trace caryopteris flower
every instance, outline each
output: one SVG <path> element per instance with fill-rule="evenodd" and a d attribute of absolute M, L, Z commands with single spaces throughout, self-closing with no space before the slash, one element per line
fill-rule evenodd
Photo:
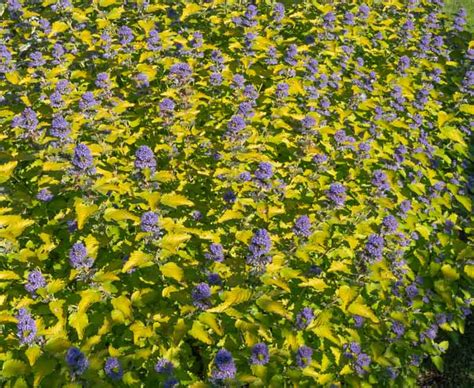
<path fill-rule="evenodd" d="M 250 359 L 251 364 L 258 365 L 264 365 L 268 363 L 270 358 L 268 347 L 265 343 L 257 343 L 257 344 L 253 346 Z"/>
<path fill-rule="evenodd" d="M 118 359 L 114 357 L 108 357 L 106 361 L 104 368 L 104 370 L 107 376 L 116 381 L 121 379 L 123 376 L 123 369 Z"/>
<path fill-rule="evenodd" d="M 85 355 L 76 347 L 70 347 L 67 352 L 65 359 L 70 368 L 73 375 L 81 375 L 87 370 L 89 366 L 89 362 Z"/>

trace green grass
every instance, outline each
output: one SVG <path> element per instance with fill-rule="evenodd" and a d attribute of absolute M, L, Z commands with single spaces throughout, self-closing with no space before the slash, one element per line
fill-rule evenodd
<path fill-rule="evenodd" d="M 457 12 L 460 8 L 464 8 L 467 12 L 467 25 L 470 31 L 474 31 L 474 0 L 446 0 L 446 12 L 453 14 Z"/>

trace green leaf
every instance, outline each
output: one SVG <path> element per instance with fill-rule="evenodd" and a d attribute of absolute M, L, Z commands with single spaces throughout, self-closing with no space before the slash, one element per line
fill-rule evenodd
<path fill-rule="evenodd" d="M 20 360 L 12 359 L 4 362 L 3 365 L 2 373 L 3 377 L 9 378 L 10 377 L 14 377 L 24 375 L 28 372 L 29 368 L 27 364 Z"/>

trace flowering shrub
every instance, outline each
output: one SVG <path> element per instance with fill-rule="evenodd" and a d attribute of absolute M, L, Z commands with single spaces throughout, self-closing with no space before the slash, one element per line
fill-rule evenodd
<path fill-rule="evenodd" d="M 449 331 L 463 331 L 464 318 L 470 313 L 474 270 L 472 242 L 472 180 L 468 140 L 471 133 L 474 49 L 461 12 L 452 21 L 442 14 L 442 0 L 302 2 L 288 6 L 268 0 L 244 6 L 235 1 L 8 0 L 0 5 L 0 287 L 0 380 L 3 386 L 180 386 L 203 387 L 208 385 L 297 386 L 414 384 L 421 361 L 428 356 L 440 369 Z"/>

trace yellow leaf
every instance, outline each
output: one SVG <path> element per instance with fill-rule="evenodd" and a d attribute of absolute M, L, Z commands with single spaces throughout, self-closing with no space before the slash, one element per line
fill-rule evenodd
<path fill-rule="evenodd" d="M 371 320 L 375 323 L 379 323 L 379 320 L 375 315 L 371 309 L 367 305 L 363 304 L 363 299 L 359 296 L 356 301 L 351 304 L 348 309 L 348 313 L 349 312 L 354 315 L 359 315 L 363 317 L 367 318 Z"/>
<path fill-rule="evenodd" d="M 328 288 L 327 284 L 325 283 L 323 279 L 316 278 L 312 278 L 306 282 L 303 282 L 298 285 L 301 287 L 311 287 L 316 290 L 318 291 L 322 291 L 327 288 Z"/>
<path fill-rule="evenodd" d="M 252 294 L 251 290 L 240 288 L 241 287 L 236 287 L 231 290 L 224 293 L 223 297 L 224 301 L 223 303 L 213 308 L 207 310 L 207 312 L 223 312 L 231 306 L 239 304 L 247 301 L 251 298 Z"/>
<path fill-rule="evenodd" d="M 466 265 L 464 268 L 464 272 L 466 273 L 468 277 L 473 278 L 474 278 L 474 265 Z"/>
<path fill-rule="evenodd" d="M 31 366 L 33 366 L 40 355 L 41 355 L 42 351 L 40 347 L 36 345 L 32 346 L 30 346 L 25 352 L 26 355 Z"/>
<path fill-rule="evenodd" d="M 267 312 L 274 313 L 290 319 L 290 316 L 287 310 L 284 305 L 280 302 L 278 302 L 273 300 L 268 296 L 263 296 L 257 300 L 256 303 L 261 309 Z"/>
<path fill-rule="evenodd" d="M 183 20 L 188 17 L 188 16 L 197 12 L 202 8 L 197 4 L 191 3 L 186 5 L 182 12 L 182 15 L 181 20 Z"/>
<path fill-rule="evenodd" d="M 98 290 L 88 289 L 89 290 L 82 291 L 79 293 L 81 297 L 81 299 L 78 305 L 78 313 L 85 313 L 92 304 L 99 302 L 102 298 L 101 294 Z"/>
<path fill-rule="evenodd" d="M 0 183 L 3 183 L 7 181 L 11 176 L 14 170 L 18 163 L 17 161 L 13 161 L 0 165 Z"/>
<path fill-rule="evenodd" d="M 141 73 L 143 73 L 147 75 L 149 81 L 153 80 L 156 76 L 157 71 L 156 68 L 150 65 L 146 64 L 140 64 L 138 65 L 137 66 L 137 70 Z"/>
<path fill-rule="evenodd" d="M 57 33 L 60 33 L 65 31 L 69 28 L 67 24 L 65 22 L 59 21 L 57 21 L 52 24 L 51 31 L 49 35 L 49 38 Z"/>
<path fill-rule="evenodd" d="M 83 227 L 87 219 L 98 210 L 98 206 L 94 204 L 88 204 L 84 203 L 81 199 L 77 199 L 75 203 L 75 209 L 77 217 L 77 222 L 78 228 L 80 231 Z"/>
<path fill-rule="evenodd" d="M 179 282 L 180 282 L 183 276 L 183 271 L 181 267 L 179 267 L 176 263 L 170 262 L 161 266 L 160 269 L 163 275 L 163 276 L 172 278 Z"/>
<path fill-rule="evenodd" d="M 342 302 L 342 307 L 343 311 L 345 311 L 350 302 L 357 296 L 358 292 L 355 290 L 346 285 L 344 285 L 340 287 L 338 291 L 338 295 Z"/>
<path fill-rule="evenodd" d="M 20 78 L 18 74 L 18 72 L 14 71 L 15 72 L 7 73 L 5 75 L 6 79 L 11 83 L 13 84 L 17 84 L 20 82 Z"/>
<path fill-rule="evenodd" d="M 140 251 L 136 251 L 132 252 L 129 258 L 125 263 L 122 269 L 122 272 L 126 272 L 136 267 L 141 267 L 149 263 L 152 259 L 151 255 L 145 253 Z"/>
<path fill-rule="evenodd" d="M 324 326 L 320 326 L 313 329 L 313 332 L 319 336 L 320 337 L 325 338 L 331 341 L 337 345 L 340 345 L 340 342 L 338 338 L 334 336 L 334 335 L 331 330 L 331 327 L 327 325 L 322 325 Z"/>
<path fill-rule="evenodd" d="M 160 202 L 164 205 L 175 208 L 179 206 L 192 206 L 195 204 L 194 203 L 182 195 L 174 193 L 168 193 L 161 196 Z"/>
<path fill-rule="evenodd" d="M 221 327 L 217 321 L 216 317 L 214 314 L 210 313 L 208 311 L 201 314 L 200 313 L 199 319 L 201 322 L 207 325 L 212 329 L 219 335 L 222 336 L 224 333 Z"/>
<path fill-rule="evenodd" d="M 189 334 L 200 341 L 205 343 L 209 345 L 213 343 L 213 340 L 205 329 L 203 325 L 197 321 L 194 321 L 191 330 L 189 330 Z"/>
<path fill-rule="evenodd" d="M 124 12 L 124 8 L 122 7 L 112 9 L 108 14 L 107 17 L 110 20 L 115 20 L 120 18 L 122 13 Z"/>
<path fill-rule="evenodd" d="M 68 320 L 70 326 L 76 329 L 78 336 L 79 339 L 82 340 L 84 335 L 84 331 L 87 327 L 89 325 L 89 321 L 87 315 L 88 314 L 76 312 L 70 315 Z"/>
<path fill-rule="evenodd" d="M 241 219 L 243 216 L 241 212 L 229 209 L 224 212 L 224 214 L 216 221 L 219 223 L 220 223 L 233 219 Z"/>
<path fill-rule="evenodd" d="M 107 7 L 118 2 L 118 0 L 100 0 L 99 2 L 99 6 L 102 7 Z"/>
<path fill-rule="evenodd" d="M 443 272 L 444 277 L 451 281 L 458 280 L 460 276 L 459 275 L 456 269 L 452 267 L 448 264 L 446 264 L 441 267 L 442 274 Z"/>
<path fill-rule="evenodd" d="M 468 113 L 469 114 L 474 115 L 474 105 L 470 105 L 464 104 L 460 106 L 459 110 L 462 112 Z"/>
<path fill-rule="evenodd" d="M 128 220 L 139 221 L 139 217 L 136 216 L 126 210 L 121 209 L 109 208 L 105 210 L 104 215 L 104 219 L 107 221 L 113 220 L 116 221 L 121 221 Z"/>
<path fill-rule="evenodd" d="M 12 271 L 0 271 L 0 281 L 7 280 L 16 280 L 21 278 L 14 272 Z"/>
<path fill-rule="evenodd" d="M 173 234 L 168 234 L 163 237 L 162 242 L 162 247 L 173 253 L 176 253 L 180 245 L 185 242 L 191 238 L 191 234 L 181 233 L 177 233 Z"/>
<path fill-rule="evenodd" d="M 112 300 L 112 304 L 114 308 L 122 312 L 126 318 L 131 319 L 132 317 L 132 306 L 131 302 L 126 296 L 122 295 Z"/>

